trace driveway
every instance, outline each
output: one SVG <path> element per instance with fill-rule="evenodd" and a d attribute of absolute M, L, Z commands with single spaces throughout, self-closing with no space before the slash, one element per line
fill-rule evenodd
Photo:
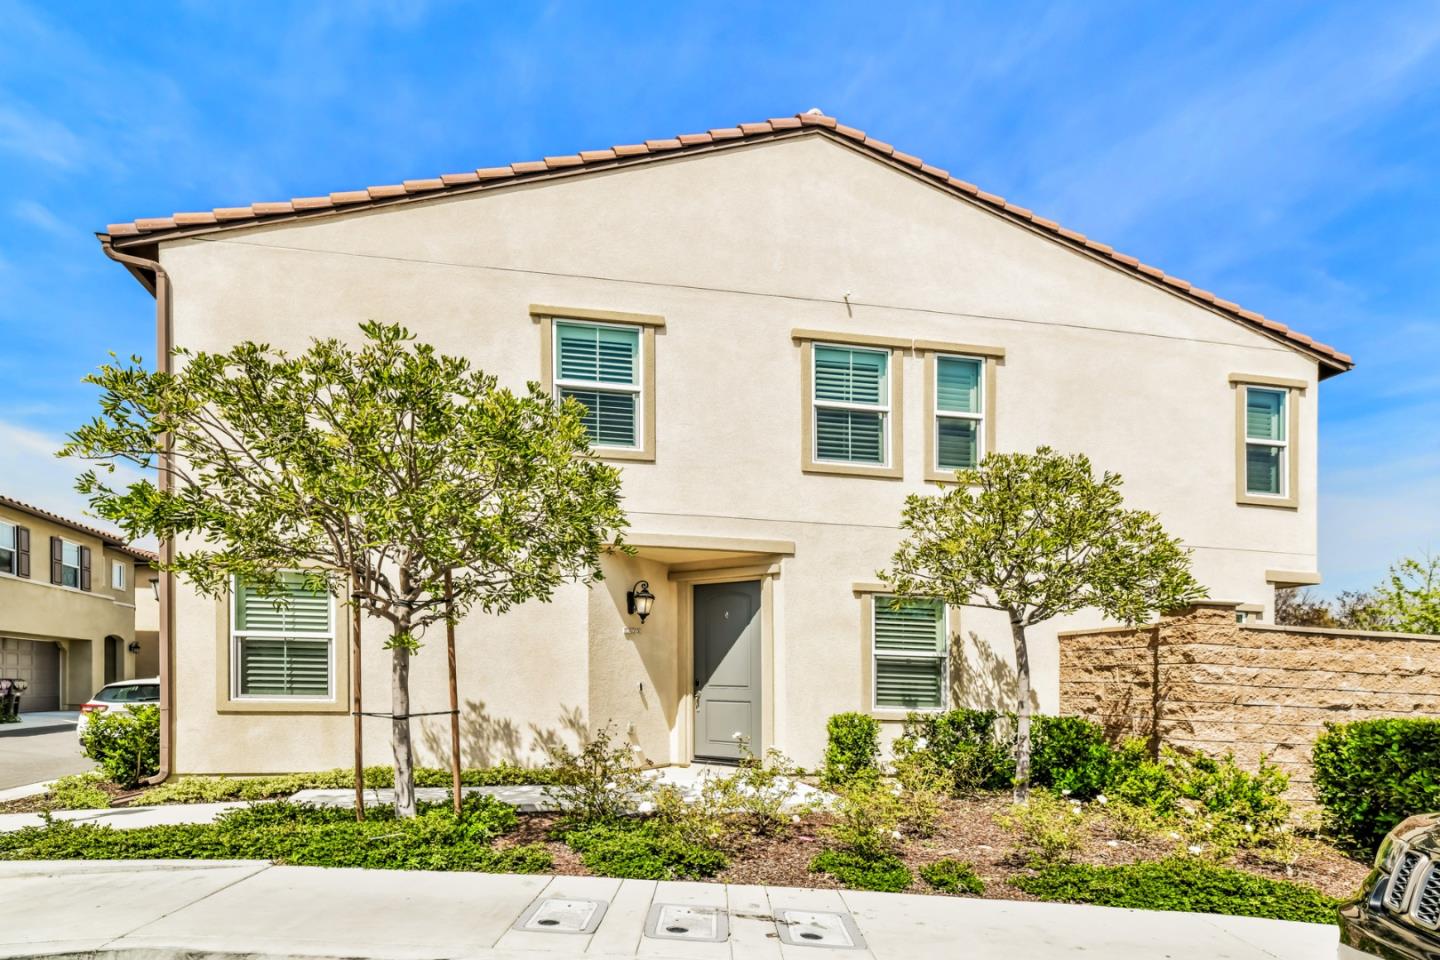
<path fill-rule="evenodd" d="M 698 960 L 1002 960 L 1162 960 L 1322 960 L 1337 954 L 1337 927 L 1280 921 L 1057 904 L 754 886 L 596 878 L 287 867 L 254 861 L 0 862 L 0 898 L 9 922 L 0 923 L 0 956 L 103 953 L 166 958 L 201 954 L 375 958 L 510 960 L 526 956 Z M 725 931 L 709 941 L 676 939 L 653 925 L 669 906 L 669 930 Z M 810 940 L 844 938 L 849 950 L 794 943 L 811 929 Z M 841 917 L 817 927 L 822 912 Z M 696 915 L 711 908 L 711 923 Z"/>
<path fill-rule="evenodd" d="M 83 756 L 75 732 L 77 714 L 72 712 L 22 714 L 22 723 L 0 725 L 0 790 L 54 779 L 58 777 L 87 771 L 94 768 L 94 763 Z"/>

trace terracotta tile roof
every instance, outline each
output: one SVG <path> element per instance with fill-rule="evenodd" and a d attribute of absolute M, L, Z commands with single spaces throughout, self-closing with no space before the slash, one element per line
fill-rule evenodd
<path fill-rule="evenodd" d="M 106 544 L 132 556 L 153 563 L 158 562 L 158 555 L 152 551 L 130 546 L 124 537 L 114 532 L 87 525 L 5 495 L 0 494 L 0 505 L 7 506 L 13 509 L 98 538 Z"/>
<path fill-rule="evenodd" d="M 329 214 L 339 209 L 359 209 L 451 193 L 469 192 L 515 182 L 615 167 L 659 156 L 708 150 L 728 144 L 814 134 L 828 136 L 889 161 L 903 171 L 944 188 L 1062 242 L 1162 284 L 1175 292 L 1270 334 L 1317 357 L 1333 373 L 1350 369 L 1354 362 L 1349 355 L 1149 265 L 977 187 L 834 118 L 815 112 L 626 145 L 452 174 L 314 197 L 142 219 L 110 225 L 99 237 L 118 248 L 236 227 Z"/>

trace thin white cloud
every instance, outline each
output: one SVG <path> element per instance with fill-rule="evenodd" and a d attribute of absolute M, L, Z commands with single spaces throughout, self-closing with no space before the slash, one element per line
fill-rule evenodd
<path fill-rule="evenodd" d="M 87 499 L 75 490 L 75 481 L 91 464 L 73 459 L 58 459 L 55 454 L 65 440 L 4 420 L 0 420 L 0 486 L 0 493 L 80 522 L 88 523 L 106 529 L 113 529 L 113 524 L 90 514 Z M 140 471 L 121 467 L 111 476 L 115 484 L 127 484 L 140 479 Z"/>
<path fill-rule="evenodd" d="M 13 211 L 16 218 L 62 239 L 73 239 L 80 235 L 74 226 L 68 224 L 47 207 L 36 201 L 27 199 L 17 202 L 14 206 Z"/>

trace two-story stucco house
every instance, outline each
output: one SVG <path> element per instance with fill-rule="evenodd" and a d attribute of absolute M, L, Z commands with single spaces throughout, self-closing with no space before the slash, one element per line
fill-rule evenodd
<path fill-rule="evenodd" d="M 971 185 L 817 113 L 325 196 L 113 224 L 100 242 L 156 295 L 159 346 L 221 351 L 246 338 L 298 350 L 313 337 L 357 338 L 362 319 L 402 322 L 442 351 L 466 355 L 514 389 L 534 380 L 589 407 L 596 455 L 621 464 L 635 556 L 608 559 L 605 580 L 458 631 L 466 763 L 533 759 L 537 743 L 610 721 L 628 726 L 649 759 L 674 763 L 736 756 L 736 737 L 817 763 L 829 714 L 860 709 L 894 721 L 908 710 L 1009 702 L 1013 657 L 1007 623 L 983 609 L 888 609 L 875 578 L 897 545 L 901 502 L 991 451 L 1076 450 L 1125 477 L 1128 503 L 1153 510 L 1194 549 L 1194 568 L 1211 593 L 1265 617 L 1277 585 L 1317 582 L 1317 411 L 1321 381 L 1352 366 L 1348 356 Z M 162 583 L 161 667 L 167 701 L 166 766 L 179 772 L 264 772 L 336 766 L 350 757 L 348 619 L 338 601 L 311 604 L 278 621 L 241 588 L 227 602 L 204 599 L 166 577 Z M 1050 626 L 1033 655 L 1040 710 L 1057 708 L 1057 631 L 1096 623 L 1082 615 Z M 445 709 L 445 656 L 431 647 L 413 664 L 414 711 Z M 388 665 L 377 632 L 362 663 L 366 690 L 386 691 Z M 444 752 L 443 718 L 432 718 L 416 739 L 433 757 Z M 642 580 L 655 600 L 643 624 L 628 603 Z M 366 752 L 386 756 L 386 724 L 373 722 Z"/>
<path fill-rule="evenodd" d="M 155 595 L 148 582 L 138 583 L 137 571 L 148 570 L 154 555 L 131 547 L 119 536 L 60 516 L 0 494 L 0 678 L 24 680 L 29 686 L 21 698 L 21 712 L 75 710 L 105 684 L 115 680 L 154 675 L 156 642 L 153 637 L 142 643 L 136 637 L 136 596 Z"/>

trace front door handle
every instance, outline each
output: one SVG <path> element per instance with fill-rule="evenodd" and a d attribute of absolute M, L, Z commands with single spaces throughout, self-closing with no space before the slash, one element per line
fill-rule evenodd
<path fill-rule="evenodd" d="M 698 712 L 700 705 L 701 684 L 697 677 L 694 682 L 694 709 Z"/>

